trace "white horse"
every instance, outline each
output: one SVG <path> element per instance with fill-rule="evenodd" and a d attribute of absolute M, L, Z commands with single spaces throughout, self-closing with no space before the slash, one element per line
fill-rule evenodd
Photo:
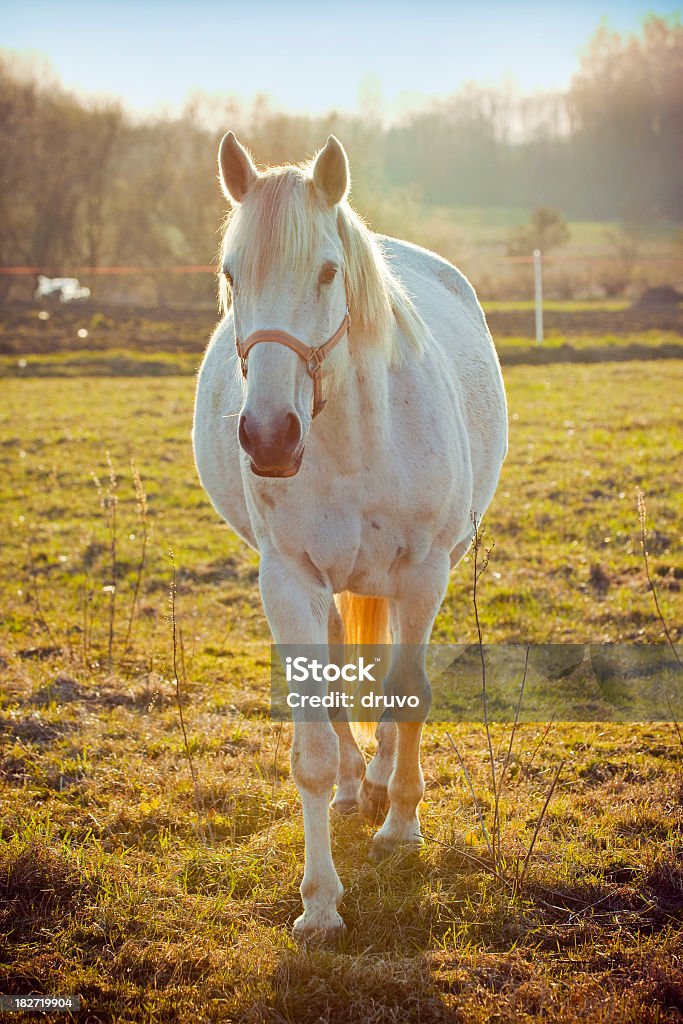
<path fill-rule="evenodd" d="M 506 400 L 497 355 L 473 288 L 462 274 L 439 256 L 408 243 L 374 235 L 348 205 L 349 169 L 344 148 L 333 135 L 310 165 L 278 167 L 259 172 L 233 133 L 226 134 L 219 149 L 220 180 L 231 207 L 222 247 L 222 319 L 213 336 L 199 372 L 193 438 L 199 477 L 217 511 L 247 543 L 259 550 L 261 599 L 276 644 L 316 645 L 383 642 L 390 637 L 397 646 L 383 689 L 388 694 L 416 694 L 428 708 L 430 690 L 425 668 L 425 646 L 446 591 L 450 570 L 466 552 L 473 536 L 473 516 L 479 518 L 492 499 L 507 448 Z M 417 809 L 425 791 L 419 756 L 422 722 L 382 720 L 377 727 L 378 750 L 367 766 L 346 719 L 331 721 L 326 712 L 307 722 L 295 711 L 291 766 L 303 807 L 306 854 L 301 892 L 304 910 L 293 926 L 296 937 L 333 939 L 345 927 L 337 909 L 344 891 L 332 861 L 328 806 L 336 782 L 332 807 L 344 812 L 358 810 L 382 824 L 373 839 L 374 853 L 384 854 L 400 843 L 421 842 Z M 325 695 L 327 683 L 309 682 L 309 693 Z"/>

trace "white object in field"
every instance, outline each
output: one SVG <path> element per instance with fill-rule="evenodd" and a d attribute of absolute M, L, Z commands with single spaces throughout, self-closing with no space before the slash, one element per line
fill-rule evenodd
<path fill-rule="evenodd" d="M 543 303 L 542 280 L 542 257 L 540 249 L 534 249 L 533 254 L 534 276 L 535 300 L 535 330 L 536 342 L 540 345 L 543 341 Z"/>
<path fill-rule="evenodd" d="M 91 293 L 89 288 L 81 285 L 77 278 L 50 278 L 44 275 L 38 275 L 38 286 L 34 294 L 35 299 L 49 297 L 47 296 L 58 297 L 61 302 L 81 301 L 89 298 Z"/>

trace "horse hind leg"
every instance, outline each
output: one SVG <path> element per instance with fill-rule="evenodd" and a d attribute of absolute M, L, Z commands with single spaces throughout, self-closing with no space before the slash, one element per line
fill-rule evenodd
<path fill-rule="evenodd" d="M 336 790 L 330 805 L 331 809 L 340 814 L 345 815 L 353 814 L 358 810 L 360 791 L 365 776 L 365 759 L 352 732 L 345 709 L 330 709 L 330 720 L 339 740 L 339 765 L 336 780 Z M 330 608 L 328 627 L 330 662 L 339 664 L 342 660 L 339 648 L 344 642 L 344 631 L 341 617 L 333 601 Z"/>

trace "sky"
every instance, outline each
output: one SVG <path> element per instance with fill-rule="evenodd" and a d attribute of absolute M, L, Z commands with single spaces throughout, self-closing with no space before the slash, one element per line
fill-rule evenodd
<path fill-rule="evenodd" d="M 451 94 L 467 80 L 486 85 L 515 84 L 522 92 L 563 89 L 568 85 L 582 49 L 602 19 L 621 33 L 636 30 L 651 8 L 636 0 L 576 0 L 572 2 L 463 3 L 458 0 L 282 0 L 278 3 L 259 0 L 197 0 L 181 3 L 170 0 L 104 0 L 19 0 L 0 0 L 0 46 L 21 52 L 29 51 L 46 56 L 65 86 L 85 94 L 120 98 L 129 109 L 140 114 L 178 110 L 192 91 L 233 96 L 247 102 L 259 94 L 268 94 L 277 108 L 290 112 L 317 114 L 331 110 L 356 111 L 372 98 L 385 118 L 429 97 Z M 657 14 L 673 14 L 681 5 L 662 0 L 655 8 Z"/>

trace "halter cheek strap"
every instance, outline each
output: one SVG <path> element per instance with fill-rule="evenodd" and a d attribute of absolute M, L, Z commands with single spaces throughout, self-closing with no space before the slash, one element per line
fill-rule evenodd
<path fill-rule="evenodd" d="M 281 330 L 267 329 L 254 332 L 242 342 L 235 336 L 237 354 L 240 360 L 243 377 L 247 378 L 247 359 L 249 351 L 258 343 L 269 342 L 282 344 L 293 351 L 304 360 L 307 371 L 313 382 L 313 408 L 312 415 L 314 419 L 325 405 L 326 401 L 323 396 L 322 377 L 322 364 L 334 347 L 348 331 L 350 326 L 350 314 L 347 306 L 345 315 L 337 331 L 321 346 L 308 346 L 299 339 Z"/>

